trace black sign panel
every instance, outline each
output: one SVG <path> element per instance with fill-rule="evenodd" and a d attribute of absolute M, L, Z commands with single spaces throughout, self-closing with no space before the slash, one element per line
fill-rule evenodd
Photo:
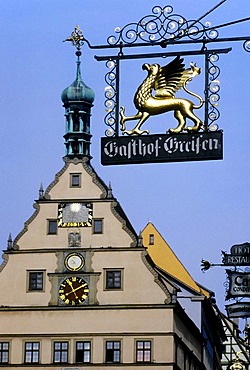
<path fill-rule="evenodd" d="M 223 159 L 223 136 L 222 131 L 217 131 L 215 132 L 206 132 L 175 134 L 162 134 L 139 136 L 109 137 L 101 137 L 101 164 L 106 165 L 132 164 L 147 163 L 176 162 L 188 161 L 211 160 Z"/>
<path fill-rule="evenodd" d="M 249 266 L 250 264 L 250 243 L 246 242 L 245 243 L 234 245 L 231 248 L 231 254 L 228 254 L 224 252 L 222 252 L 223 254 L 222 263 L 228 266 Z"/>
<path fill-rule="evenodd" d="M 246 242 L 245 243 L 234 245 L 231 247 L 231 254 L 234 255 L 240 255 L 238 254 L 245 255 L 250 255 L 250 243 Z"/>
<path fill-rule="evenodd" d="M 228 279 L 229 281 L 229 285 L 226 299 L 229 299 L 233 297 L 250 297 L 250 274 L 245 272 L 243 272 L 227 270 Z"/>
<path fill-rule="evenodd" d="M 239 255 L 232 254 L 228 254 L 224 253 L 223 256 L 222 263 L 228 266 L 250 266 L 250 255 L 245 255 L 237 254 Z"/>
<path fill-rule="evenodd" d="M 226 306 L 227 313 L 229 318 L 235 318 L 239 317 L 242 318 L 246 317 L 250 317 L 250 302 L 239 302 L 241 303 L 236 303 L 229 305 Z"/>

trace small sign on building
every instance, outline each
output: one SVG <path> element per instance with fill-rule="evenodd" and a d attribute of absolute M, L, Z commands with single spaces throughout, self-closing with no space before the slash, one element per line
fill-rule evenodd
<path fill-rule="evenodd" d="M 249 266 L 250 264 L 250 243 L 246 242 L 241 244 L 234 245 L 231 247 L 230 254 L 223 252 L 223 256 L 222 261 L 223 264 L 229 266 Z"/>
<path fill-rule="evenodd" d="M 226 270 L 228 276 L 229 284 L 226 299 L 229 299 L 235 297 L 250 297 L 250 273 L 236 271 Z"/>
<path fill-rule="evenodd" d="M 243 318 L 250 317 L 250 302 L 243 302 L 239 303 L 235 303 L 230 305 L 228 305 L 226 307 L 227 314 L 229 318 Z"/>

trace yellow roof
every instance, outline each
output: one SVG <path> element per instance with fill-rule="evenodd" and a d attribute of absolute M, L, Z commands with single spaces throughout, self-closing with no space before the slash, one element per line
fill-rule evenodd
<path fill-rule="evenodd" d="M 174 253 L 162 236 L 151 222 L 149 222 L 142 232 L 143 244 L 146 247 L 151 258 L 156 265 L 173 277 L 188 287 L 199 293 L 209 297 L 209 292 L 199 287 L 186 269 Z"/>

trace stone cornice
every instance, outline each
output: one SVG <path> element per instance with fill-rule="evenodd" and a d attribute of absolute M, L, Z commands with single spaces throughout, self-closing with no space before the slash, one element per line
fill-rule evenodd
<path fill-rule="evenodd" d="M 18 241 L 21 237 L 28 229 L 28 225 L 33 221 L 39 212 L 40 210 L 40 205 L 36 203 L 34 205 L 33 203 L 33 208 L 35 208 L 35 210 L 31 217 L 24 223 L 24 228 L 19 233 L 16 237 L 13 242 L 13 249 L 15 250 L 19 250 L 19 247 L 17 243 Z"/>
<path fill-rule="evenodd" d="M 171 297 L 171 295 L 169 291 L 166 287 L 160 280 L 158 274 L 150 263 L 149 264 L 148 258 L 150 258 L 148 253 L 145 249 L 145 251 L 142 251 L 141 254 L 142 260 L 147 268 L 152 274 L 154 277 L 154 279 L 155 283 L 159 285 L 162 290 L 163 290 L 167 297 L 164 302 L 166 304 L 170 304 L 172 300 Z"/>
<path fill-rule="evenodd" d="M 15 311 L 19 311 L 23 312 L 28 311 L 72 311 L 74 312 L 84 310 L 118 310 L 116 309 L 123 310 L 132 310 L 138 309 L 136 310 L 151 309 L 174 309 L 176 305 L 172 304 L 167 305 L 165 304 L 118 304 L 110 305 L 91 305 L 67 306 L 60 306 L 56 305 L 52 306 L 11 306 L 0 306 L 0 311 L 9 311 L 7 312 Z"/>
<path fill-rule="evenodd" d="M 94 170 L 92 166 L 89 163 L 89 159 L 86 157 L 84 157 L 82 161 L 83 168 L 85 169 L 85 170 L 92 178 L 93 183 L 99 187 L 102 192 L 102 193 L 100 197 L 102 199 L 107 197 L 107 187 Z"/>
<path fill-rule="evenodd" d="M 45 201 L 50 199 L 50 197 L 49 193 L 51 190 L 59 181 L 60 176 L 65 172 L 71 163 L 75 164 L 73 165 L 81 164 L 85 170 L 92 178 L 92 182 L 99 187 L 102 192 L 101 196 L 99 197 L 104 198 L 108 197 L 107 196 L 107 187 L 104 183 L 99 177 L 96 173 L 91 165 L 90 165 L 88 157 L 84 157 L 81 159 L 77 158 L 71 159 L 66 156 L 63 159 L 65 163 L 64 167 L 55 175 L 55 179 L 54 180 L 47 188 L 45 192 L 44 197 Z"/>
<path fill-rule="evenodd" d="M 50 248 L 52 249 L 47 248 L 31 249 L 25 249 L 13 251 L 13 250 L 10 251 L 6 250 L 4 254 L 8 255 L 13 253 L 18 254 L 27 254 L 42 253 L 73 252 L 82 252 L 91 251 L 92 253 L 105 252 L 110 252 L 112 249 L 112 252 L 118 252 L 120 253 L 121 251 L 125 252 L 129 252 L 131 251 L 131 247 L 125 247 L 101 246 L 95 247 L 91 246 L 90 248 L 86 247 L 74 248 L 76 247 L 68 248 L 62 247 L 61 249 L 55 248 Z M 137 248 L 133 248 L 133 251 L 139 252 L 145 249 L 144 247 L 135 247 Z"/>
<path fill-rule="evenodd" d="M 69 165 L 69 164 L 70 163 L 65 161 L 65 164 L 63 168 L 55 175 L 55 179 L 50 184 L 47 188 L 44 194 L 44 198 L 45 200 L 48 199 L 49 201 L 50 197 L 49 193 L 51 190 L 59 181 L 60 176 L 66 171 Z"/>
<path fill-rule="evenodd" d="M 0 266 L 0 272 L 2 271 L 7 264 L 7 263 L 9 259 L 9 258 L 8 254 L 4 253 L 3 252 L 2 257 L 3 261 L 1 265 Z"/>
<path fill-rule="evenodd" d="M 127 232 L 127 234 L 131 237 L 133 241 L 130 245 L 132 247 L 136 247 L 137 245 L 137 237 L 135 233 L 130 224 L 128 219 L 124 217 L 122 217 L 121 212 L 117 211 L 120 206 L 118 202 L 114 201 L 111 204 L 111 210 L 114 215 L 122 224 L 122 229 Z"/>

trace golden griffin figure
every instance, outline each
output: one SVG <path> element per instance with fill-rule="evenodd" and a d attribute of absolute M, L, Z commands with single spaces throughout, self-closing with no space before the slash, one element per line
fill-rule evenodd
<path fill-rule="evenodd" d="M 121 130 L 123 134 L 134 135 L 139 135 L 150 132 L 147 130 L 141 130 L 141 126 L 150 116 L 160 114 L 174 110 L 174 115 L 178 122 L 178 127 L 169 129 L 169 133 L 179 133 L 183 131 L 192 132 L 196 132 L 203 128 L 203 122 L 194 114 L 193 110 L 201 108 L 205 101 L 198 95 L 188 90 L 186 86 L 195 76 L 201 74 L 201 68 L 197 68 L 195 64 L 191 63 L 189 69 L 186 70 L 182 60 L 179 56 L 162 68 L 159 64 L 143 64 L 142 69 L 148 71 L 148 75 L 138 89 L 134 97 L 134 104 L 138 111 L 136 115 L 132 116 L 125 116 L 125 108 L 121 106 L 120 114 L 121 118 L 120 120 Z M 200 105 L 195 105 L 190 100 L 181 98 L 176 98 L 175 93 L 182 88 L 188 93 L 200 100 Z M 131 120 L 135 120 L 139 119 L 139 123 L 131 130 L 126 130 L 125 122 Z M 188 118 L 194 122 L 194 126 L 186 126 L 186 119 Z"/>

